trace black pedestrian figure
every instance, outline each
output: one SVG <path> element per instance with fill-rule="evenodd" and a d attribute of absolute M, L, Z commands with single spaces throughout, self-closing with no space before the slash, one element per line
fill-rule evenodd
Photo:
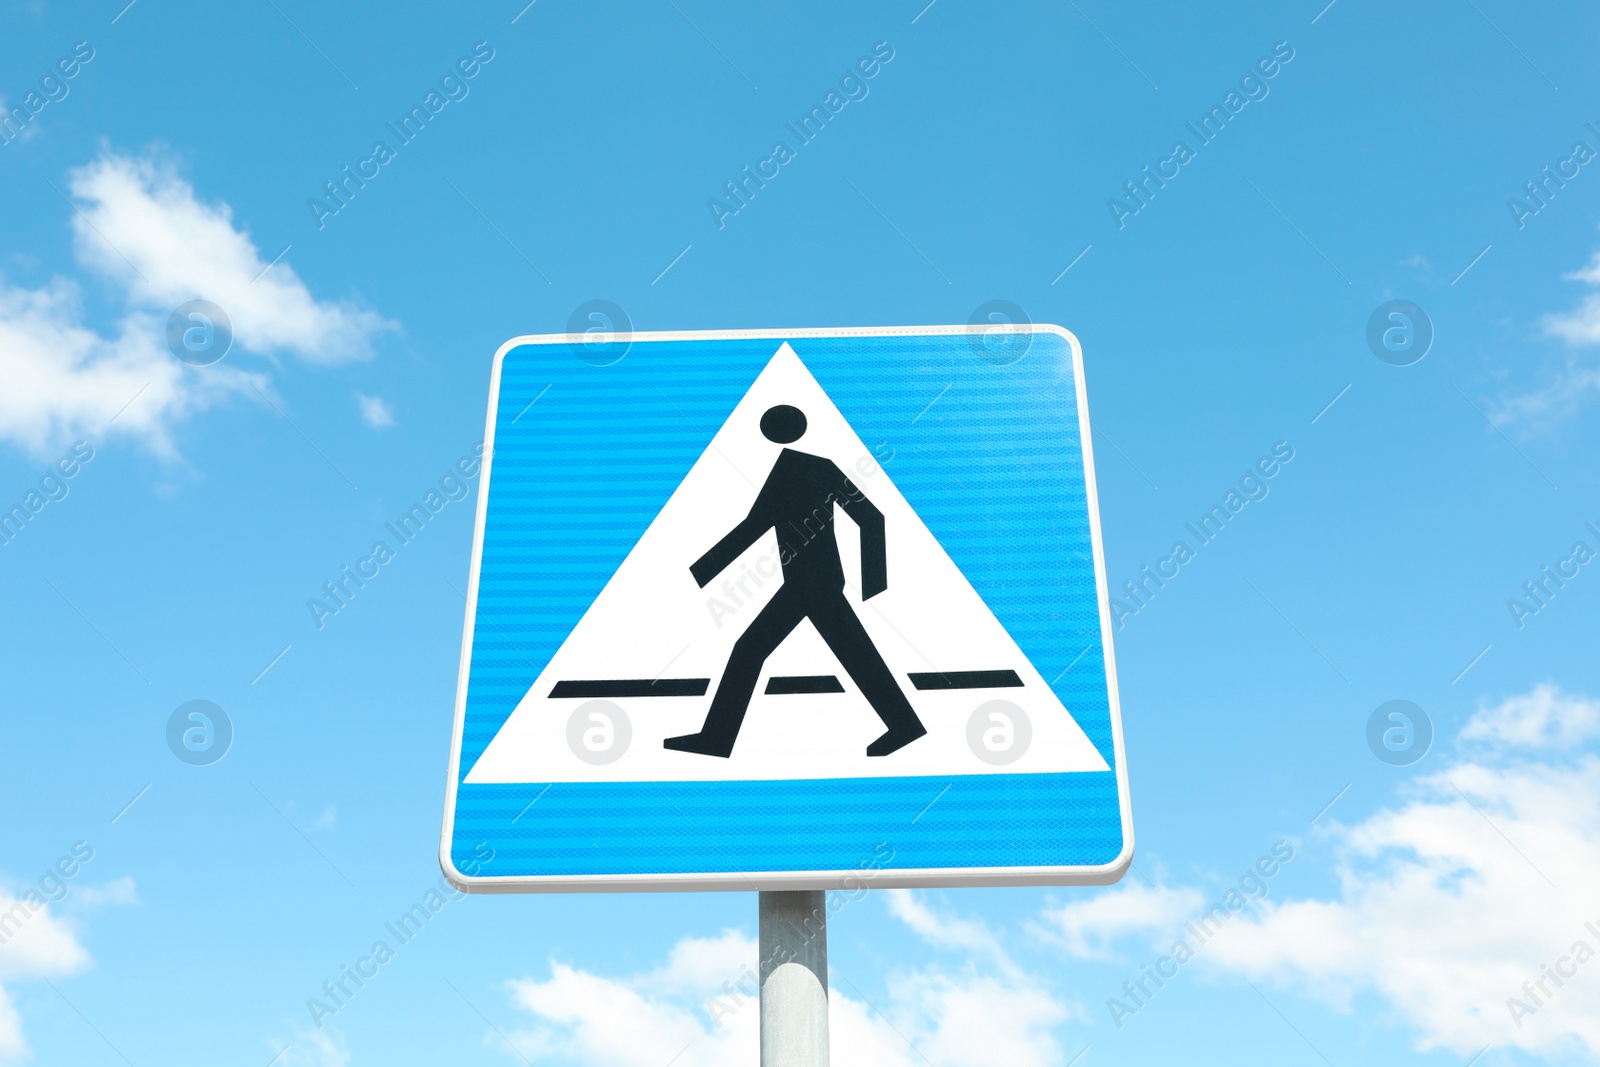
<path fill-rule="evenodd" d="M 834 505 L 842 506 L 861 530 L 862 598 L 867 599 L 887 589 L 884 516 L 831 460 L 784 447 L 746 518 L 689 568 L 702 588 L 769 529 L 775 530 L 779 542 L 783 584 L 736 642 L 700 732 L 665 739 L 665 748 L 727 758 L 731 753 L 765 660 L 803 620 L 808 617 L 888 729 L 867 747 L 867 756 L 888 756 L 927 732 L 843 594 L 844 574 L 835 538 Z M 791 405 L 778 405 L 764 412 L 759 426 L 768 440 L 786 445 L 800 438 L 806 430 L 805 414 Z"/>

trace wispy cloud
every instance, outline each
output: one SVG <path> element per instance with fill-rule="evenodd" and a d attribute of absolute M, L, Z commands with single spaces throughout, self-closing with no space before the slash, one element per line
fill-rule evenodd
<path fill-rule="evenodd" d="M 1600 292 L 1589 292 L 1578 306 L 1569 312 L 1550 316 L 1544 320 L 1547 331 L 1575 345 L 1600 345 Z M 1565 276 L 1568 280 L 1584 282 L 1591 287 L 1600 289 L 1600 251 L 1596 251 L 1586 267 Z"/>
<path fill-rule="evenodd" d="M 1082 959 L 1112 959 L 1117 957 L 1111 945 L 1118 939 L 1133 936 L 1167 937 L 1187 919 L 1201 910 L 1205 899 L 1199 890 L 1186 886 L 1149 885 L 1136 881 L 1127 881 L 1113 889 L 1075 898 L 1063 905 L 1045 907 L 1038 929 L 1041 936 L 1060 946 L 1071 956 Z"/>
<path fill-rule="evenodd" d="M 198 298 L 220 305 L 231 321 L 235 349 L 259 355 L 287 353 L 323 365 L 372 355 L 371 339 L 394 325 L 352 304 L 316 300 L 287 263 L 265 261 L 248 233 L 235 225 L 228 204 L 203 202 L 173 168 L 150 158 L 108 151 L 70 175 L 59 207 L 72 220 L 77 258 L 89 275 L 109 283 L 125 305 L 110 331 L 90 324 L 76 278 L 56 278 L 36 288 L 0 284 L 0 439 L 45 457 L 76 437 L 128 436 L 161 454 L 173 454 L 172 427 L 200 410 L 270 387 L 265 373 L 240 369 L 236 357 L 202 369 L 179 362 L 166 347 L 166 320 L 176 305 Z"/>
<path fill-rule="evenodd" d="M 1497 703 L 1484 704 L 1460 733 L 1463 739 L 1526 748 L 1568 748 L 1600 737 L 1600 700 L 1564 691 L 1552 683 L 1542 683 L 1527 693 L 1509 697 Z"/>
<path fill-rule="evenodd" d="M 380 397 L 356 392 L 355 395 L 363 422 L 370 427 L 378 429 L 394 426 L 395 422 L 393 411 L 390 405 Z"/>
<path fill-rule="evenodd" d="M 273 1057 L 271 1067 L 347 1067 L 352 1058 L 343 1036 L 330 1026 L 320 1029 L 300 1029 L 287 1038 L 272 1038 L 265 1043 L 271 1050 L 268 1054 Z"/>
<path fill-rule="evenodd" d="M 76 889 L 70 898 L 74 904 L 84 907 L 96 907 L 108 904 L 137 904 L 139 901 L 133 877 L 123 876 L 101 885 L 85 885 Z"/>
<path fill-rule="evenodd" d="M 1600 389 L 1600 354 L 1593 351 L 1600 343 L 1600 252 L 1596 252 L 1587 266 L 1565 276 L 1567 280 L 1585 283 L 1590 289 L 1575 307 L 1566 312 L 1549 315 L 1542 320 L 1542 328 L 1547 335 L 1561 339 L 1568 345 L 1561 366 L 1539 387 L 1507 395 L 1496 406 L 1496 416 L 1499 421 L 1530 424 L 1570 417 Z"/>

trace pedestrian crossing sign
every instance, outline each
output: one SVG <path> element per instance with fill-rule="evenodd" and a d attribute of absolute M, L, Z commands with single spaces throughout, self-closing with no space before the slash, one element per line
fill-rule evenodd
<path fill-rule="evenodd" d="M 526 336 L 503 345 L 494 364 L 440 856 L 450 880 L 468 890 L 767 889 L 913 885 L 1107 883 L 1131 862 L 1132 834 L 1080 347 L 1066 330 L 1043 326 L 874 329 Z"/>

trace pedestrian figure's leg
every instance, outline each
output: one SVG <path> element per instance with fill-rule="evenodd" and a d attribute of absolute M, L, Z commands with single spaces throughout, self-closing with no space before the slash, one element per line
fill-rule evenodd
<path fill-rule="evenodd" d="M 926 730 L 850 605 L 840 592 L 809 606 L 808 614 L 817 630 L 887 727 L 887 732 L 868 745 L 867 756 L 888 755 L 926 734 Z"/>
<path fill-rule="evenodd" d="M 735 643 L 704 723 L 699 732 L 665 739 L 664 748 L 723 757 L 730 756 L 764 663 L 768 657 L 804 618 L 804 608 L 792 586 L 782 586 Z"/>

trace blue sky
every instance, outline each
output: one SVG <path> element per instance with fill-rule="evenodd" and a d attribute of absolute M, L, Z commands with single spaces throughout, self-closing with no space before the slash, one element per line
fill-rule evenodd
<path fill-rule="evenodd" d="M 1115 634 L 1138 845 L 1134 872 L 1114 889 L 876 892 L 846 907 L 831 926 L 835 1050 L 840 1064 L 1274 1062 L 1492 1064 L 1600 1061 L 1600 964 L 1573 949 L 1600 944 L 1600 684 L 1593 647 L 1600 616 L 1599 548 L 1600 202 L 1600 102 L 1590 8 L 1474 0 L 1165 6 L 876 3 L 770 11 L 684 0 L 626 8 L 515 0 L 459 12 L 266 0 L 228 9 L 143 0 L 68 8 L 8 3 L 0 43 L 0 99 L 21 111 L 0 147 L 0 505 L 29 513 L 0 548 L 4 617 L 0 915 L 21 902 L 26 923 L 0 947 L 0 1063 L 329 1065 L 414 1062 L 687 1065 L 752 1061 L 756 1011 L 736 991 L 754 957 L 755 901 L 747 894 L 453 898 L 337 1014 L 314 1020 L 306 1004 L 439 882 L 436 855 L 473 505 L 454 501 L 347 607 L 318 627 L 305 605 L 480 442 L 492 353 L 512 335 L 561 331 L 586 300 L 613 301 L 639 330 L 961 323 L 996 298 L 1077 333 L 1085 352 L 1110 582 L 1133 580 L 1281 441 L 1295 455 L 1227 528 Z M 1138 1005 L 1122 990 L 1281 841 L 1292 853 L 1227 929 Z M 735 215 L 711 204 L 875 48 L 893 58 Z M 234 336 L 221 362 L 192 367 L 167 349 L 167 316 L 194 298 L 224 307 Z M 191 699 L 224 708 L 235 734 L 222 761 L 193 767 L 167 748 L 168 717 Z M 1421 306 L 1436 336 L 1420 362 L 1394 367 L 1367 346 L 1367 320 L 1390 299 Z M 1396 698 L 1423 708 L 1435 737 L 1420 761 L 1394 767 L 1367 747 L 1368 717 Z M 335 212 L 309 205 L 433 91 L 438 112 Z M 1183 139 L 1192 155 L 1142 204 L 1124 192 Z M 1207 144 L 1188 129 L 1215 106 L 1231 117 Z"/>

